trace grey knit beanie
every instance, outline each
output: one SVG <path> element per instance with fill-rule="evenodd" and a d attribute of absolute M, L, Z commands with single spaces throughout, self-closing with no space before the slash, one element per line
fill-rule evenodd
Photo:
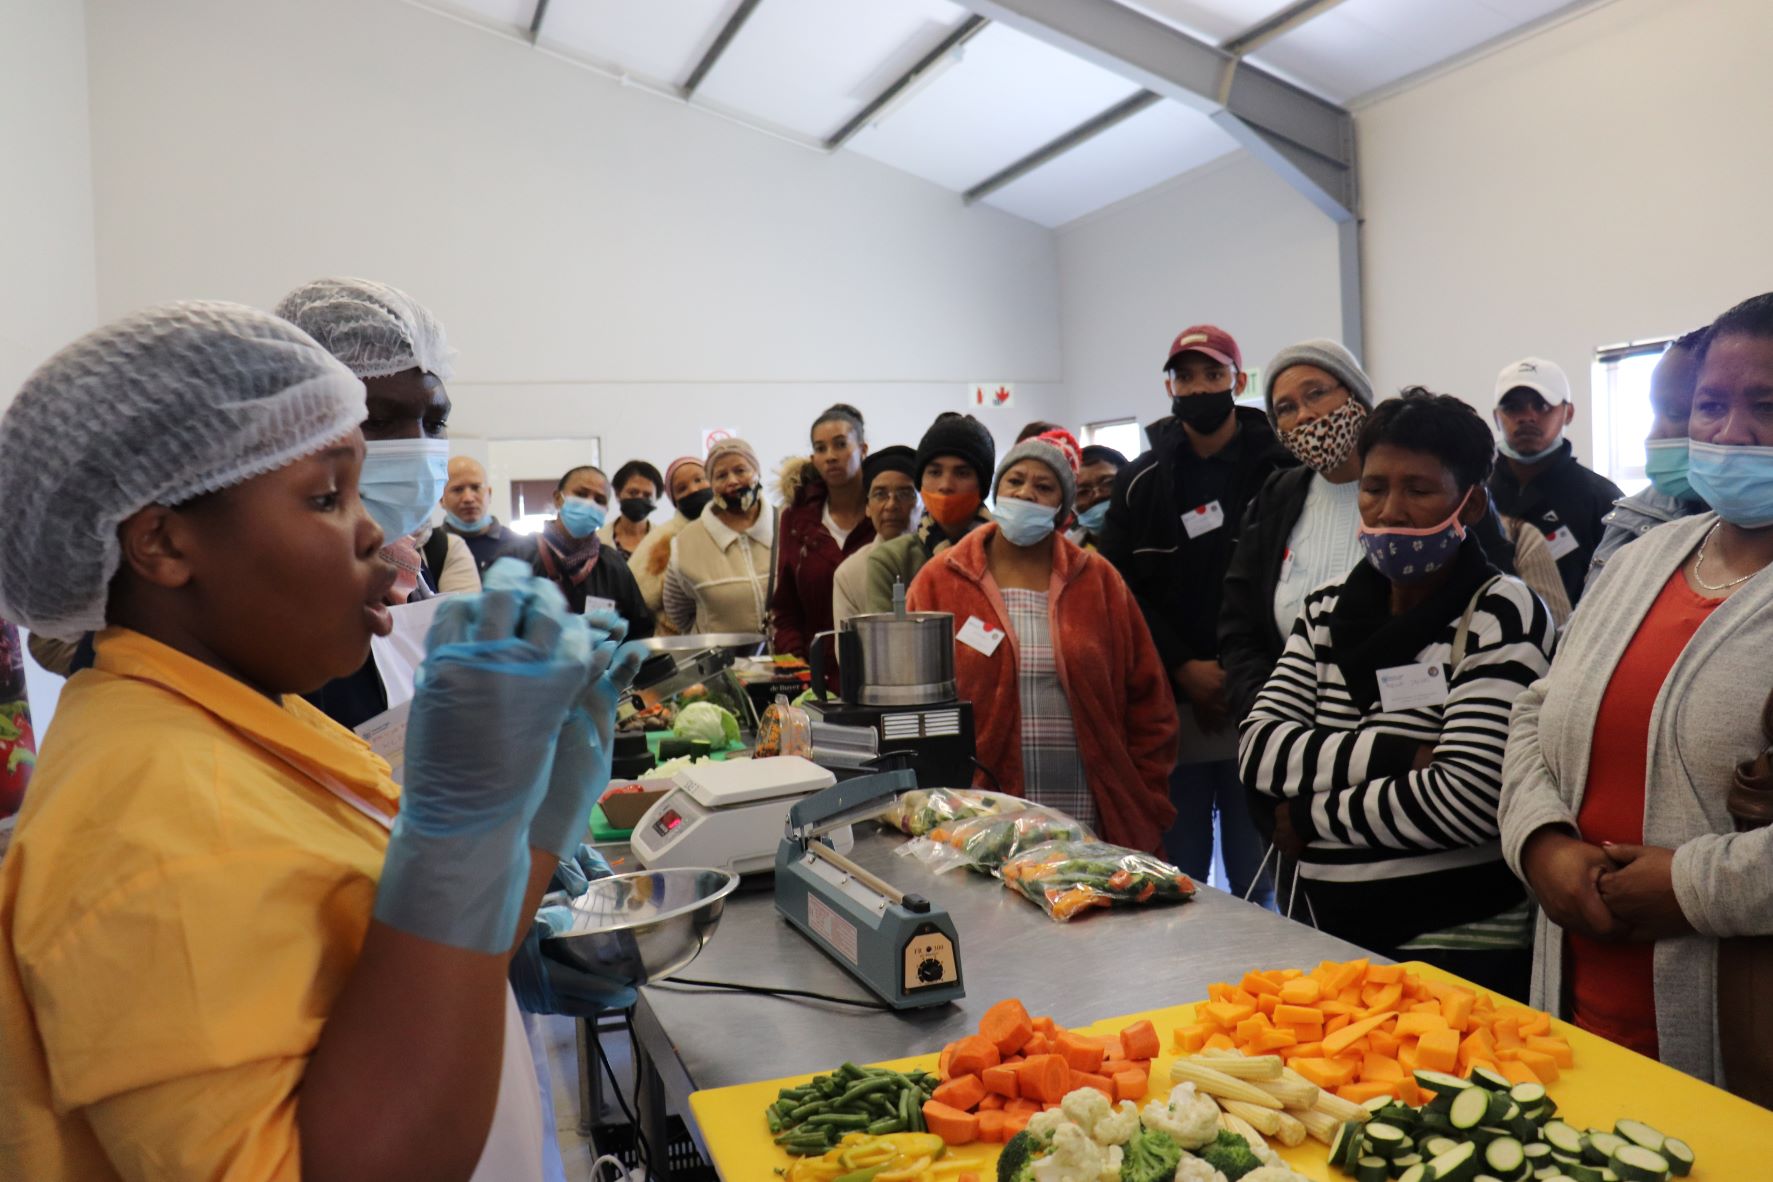
<path fill-rule="evenodd" d="M 1073 436 L 1062 428 L 1029 438 L 1015 445 L 1004 457 L 997 469 L 992 482 L 992 494 L 994 498 L 1005 474 L 1023 459 L 1037 459 L 1052 469 L 1062 487 L 1062 499 L 1057 520 L 1062 524 L 1068 521 L 1075 503 L 1076 479 L 1079 462 L 1079 449 Z"/>
<path fill-rule="evenodd" d="M 1374 404 L 1371 380 L 1348 350 L 1339 343 L 1328 339 L 1320 338 L 1305 341 L 1282 349 L 1270 362 L 1263 375 L 1265 406 L 1272 422 L 1273 416 L 1273 390 L 1277 378 L 1288 369 L 1301 364 L 1313 365 L 1334 376 L 1354 398 L 1370 410 Z"/>

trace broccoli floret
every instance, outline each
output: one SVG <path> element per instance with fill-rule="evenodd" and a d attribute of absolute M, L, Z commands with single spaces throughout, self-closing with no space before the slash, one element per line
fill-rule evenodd
<path fill-rule="evenodd" d="M 1168 1134 L 1140 1128 L 1125 1145 L 1120 1174 L 1121 1182 L 1173 1182 L 1183 1152 L 1181 1146 Z"/>
<path fill-rule="evenodd" d="M 1044 1148 L 1043 1142 L 1025 1130 L 1012 1136 L 1002 1150 L 999 1158 L 997 1176 L 998 1182 L 1031 1182 L 1033 1165 L 1037 1151 Z"/>
<path fill-rule="evenodd" d="M 1261 1167 L 1263 1163 L 1242 1136 L 1222 1130 L 1213 1143 L 1196 1151 L 1197 1155 L 1224 1175 L 1228 1182 L 1237 1182 L 1245 1175 Z"/>

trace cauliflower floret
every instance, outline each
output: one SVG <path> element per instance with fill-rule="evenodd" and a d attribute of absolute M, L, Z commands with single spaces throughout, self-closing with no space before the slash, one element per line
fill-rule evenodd
<path fill-rule="evenodd" d="M 1061 1110 L 1065 1117 L 1076 1124 L 1087 1133 L 1092 1133 L 1098 1121 L 1109 1114 L 1112 1106 L 1104 1094 L 1093 1088 L 1080 1088 L 1070 1092 L 1062 1099 Z"/>
<path fill-rule="evenodd" d="M 1127 1143 L 1140 1128 L 1140 1116 L 1137 1106 L 1130 1101 L 1121 1101 L 1119 1105 L 1099 1118 L 1091 1131 L 1092 1138 L 1100 1145 L 1120 1147 Z"/>
<path fill-rule="evenodd" d="M 1100 1182 L 1107 1167 L 1108 1153 L 1089 1138 L 1082 1128 L 1065 1120 L 1054 1132 L 1051 1153 L 1033 1164 L 1032 1172 L 1035 1182 Z M 1115 1177 L 1119 1167 L 1115 1165 Z"/>
<path fill-rule="evenodd" d="M 1279 1163 L 1264 1166 L 1244 1175 L 1240 1182 L 1311 1182 L 1306 1177 Z"/>
<path fill-rule="evenodd" d="M 1121 1146 L 1114 1145 L 1106 1148 L 1102 1166 L 1098 1176 L 1098 1182 L 1120 1182 L 1120 1176 L 1124 1158 L 1124 1152 Z"/>
<path fill-rule="evenodd" d="M 1185 1153 L 1181 1159 L 1173 1182 L 1227 1182 L 1223 1174 L 1202 1159 Z"/>
<path fill-rule="evenodd" d="M 1031 1135 L 1050 1142 L 1058 1129 L 1070 1123 L 1062 1112 L 1056 1109 L 1042 1111 L 1033 1115 L 1028 1121 L 1026 1129 Z"/>
<path fill-rule="evenodd" d="M 1167 1133 L 1186 1150 L 1198 1149 L 1213 1142 L 1219 1133 L 1219 1105 L 1211 1097 L 1199 1094 L 1191 1083 L 1182 1083 L 1173 1090 L 1167 1103 L 1154 1101 L 1146 1105 L 1140 1119 L 1146 1128 Z"/>

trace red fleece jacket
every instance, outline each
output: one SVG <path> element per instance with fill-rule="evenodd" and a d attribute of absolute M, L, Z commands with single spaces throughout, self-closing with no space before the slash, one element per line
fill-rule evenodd
<path fill-rule="evenodd" d="M 1178 754 L 1178 715 L 1167 677 L 1139 607 L 1117 571 L 1105 560 L 1058 536 L 1049 591 L 1050 626 L 1059 678 L 1073 715 L 1078 745 L 1100 817 L 1101 837 L 1112 843 L 1154 853 L 1176 815 L 1167 784 Z M 978 759 L 996 772 L 1002 791 L 1025 796 L 1018 683 L 1019 649 L 999 587 L 988 571 L 987 546 L 999 533 L 995 524 L 973 530 L 961 543 L 929 560 L 907 593 L 908 609 L 951 612 L 958 631 L 972 616 L 1007 636 L 989 658 L 967 645 L 956 645 L 955 670 L 960 698 L 973 702 Z"/>

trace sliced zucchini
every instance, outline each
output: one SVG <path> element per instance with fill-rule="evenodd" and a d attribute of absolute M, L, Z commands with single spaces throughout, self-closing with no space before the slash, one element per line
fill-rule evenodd
<path fill-rule="evenodd" d="M 1495 1126 L 1485 1125 L 1469 1131 L 1466 1136 L 1481 1149 L 1492 1141 L 1512 1135 L 1508 1129 Z"/>
<path fill-rule="evenodd" d="M 1505 1178 L 1513 1178 L 1525 1169 L 1527 1160 L 1523 1143 L 1512 1137 L 1502 1137 L 1494 1140 L 1484 1147 L 1484 1164 L 1491 1171 Z"/>
<path fill-rule="evenodd" d="M 1579 1162 L 1567 1163 L 1562 1167 L 1565 1173 L 1576 1182 L 1600 1182 L 1600 1168 Z"/>
<path fill-rule="evenodd" d="M 1356 1161 L 1354 1174 L 1358 1182 L 1388 1182 L 1390 1163 L 1386 1159 L 1375 1156 L 1363 1156 Z"/>
<path fill-rule="evenodd" d="M 1601 1177 L 1601 1182 L 1620 1182 L 1617 1174 L 1611 1167 L 1602 1167 L 1600 1171 Z"/>
<path fill-rule="evenodd" d="M 1432 1159 L 1457 1146 L 1460 1142 L 1446 1136 L 1434 1136 L 1426 1139 L 1422 1144 L 1422 1151 L 1428 1158 Z"/>
<path fill-rule="evenodd" d="M 1529 1109 L 1545 1102 L 1548 1098 L 1547 1092 L 1543 1085 L 1536 1083 L 1522 1083 L 1512 1087 L 1509 1093 L 1511 1098 L 1522 1106 L 1523 1110 Z"/>
<path fill-rule="evenodd" d="M 1548 1164 L 1551 1153 L 1551 1147 L 1541 1142 L 1524 1140 L 1524 1153 L 1529 1165 L 1536 1170 Z"/>
<path fill-rule="evenodd" d="M 1454 1128 L 1464 1130 L 1473 1129 L 1484 1123 L 1489 1113 L 1491 1099 L 1493 1094 L 1484 1089 L 1475 1087 L 1466 1089 L 1455 1096 L 1448 1112 L 1448 1118 Z"/>
<path fill-rule="evenodd" d="M 1660 1154 L 1666 1140 L 1662 1133 L 1642 1122 L 1626 1119 L 1616 1121 L 1614 1132 L 1618 1135 L 1637 1145 L 1654 1153 Z"/>
<path fill-rule="evenodd" d="M 1477 1173 L 1479 1166 L 1478 1150 L 1474 1145 L 1468 1143 L 1457 1145 L 1431 1158 L 1427 1165 L 1430 1176 L 1437 1182 L 1469 1182 Z"/>
<path fill-rule="evenodd" d="M 1695 1157 L 1693 1150 L 1682 1140 L 1670 1137 L 1665 1139 L 1661 1152 L 1670 1165 L 1672 1174 L 1679 1177 L 1687 1176 L 1693 1168 Z"/>
<path fill-rule="evenodd" d="M 1404 1170 L 1398 1177 L 1398 1182 L 1433 1182 L 1433 1176 L 1429 1174 L 1427 1165 L 1423 1163 L 1417 1163 Z"/>
<path fill-rule="evenodd" d="M 1668 1161 L 1659 1154 L 1640 1145 L 1632 1144 L 1620 1148 L 1613 1158 L 1612 1167 L 1624 1182 L 1662 1182 L 1672 1175 Z"/>
<path fill-rule="evenodd" d="M 1470 1083 L 1498 1093 L 1507 1094 L 1515 1084 L 1496 1070 L 1483 1066 L 1478 1066 L 1473 1068 L 1470 1074 Z"/>
<path fill-rule="evenodd" d="M 1409 1139 L 1406 1133 L 1398 1127 L 1379 1120 L 1372 1120 L 1364 1128 L 1365 1138 L 1370 1152 L 1387 1159 L 1392 1159 L 1402 1154 L 1405 1150 L 1405 1144 Z"/>
<path fill-rule="evenodd" d="M 1575 1128 L 1560 1120 L 1553 1120 L 1546 1123 L 1542 1130 L 1542 1138 L 1553 1150 L 1580 1161 L 1582 1153 L 1582 1135 Z"/>
<path fill-rule="evenodd" d="M 1419 1130 L 1424 1133 L 1446 1132 L 1451 1131 L 1453 1127 L 1446 1113 L 1436 1111 L 1424 1110 L 1419 1121 Z"/>
<path fill-rule="evenodd" d="M 1463 1091 L 1472 1086 L 1468 1081 L 1446 1073 L 1429 1070 L 1418 1070 L 1413 1073 L 1415 1081 L 1420 1087 L 1438 1093 Z"/>
<path fill-rule="evenodd" d="M 1352 1163 L 1356 1154 L 1348 1153 L 1352 1141 L 1358 1148 L 1359 1136 L 1359 1126 L 1353 1122 L 1345 1122 L 1337 1128 L 1330 1144 L 1327 1155 L 1330 1162 L 1345 1168 Z"/>
<path fill-rule="evenodd" d="M 1377 1117 L 1387 1108 L 1397 1104 L 1397 1100 L 1386 1093 L 1372 1097 L 1361 1105 L 1366 1109 L 1370 1117 Z"/>
<path fill-rule="evenodd" d="M 1623 1138 L 1611 1132 L 1590 1132 L 1584 1139 L 1584 1159 L 1592 1164 L 1606 1166 L 1618 1149 L 1629 1143 Z"/>

